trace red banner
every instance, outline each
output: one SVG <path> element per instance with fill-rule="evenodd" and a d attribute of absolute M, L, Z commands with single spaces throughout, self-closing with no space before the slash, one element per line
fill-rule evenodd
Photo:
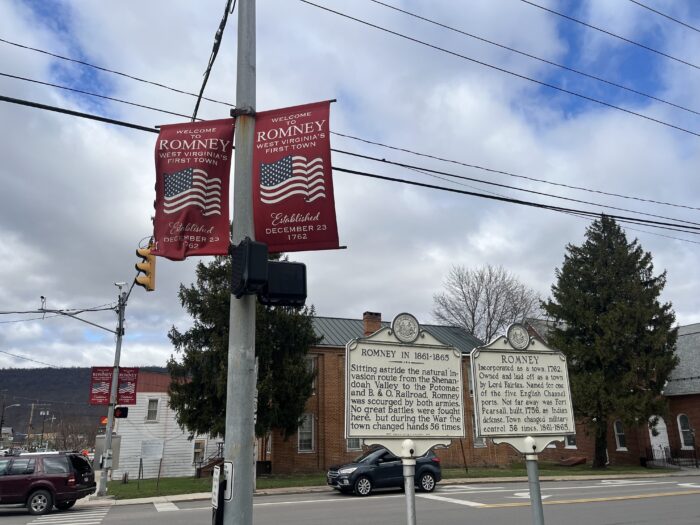
<path fill-rule="evenodd" d="M 253 204 L 256 241 L 268 243 L 269 253 L 312 250 L 335 249 L 339 247 L 334 201 L 329 138 L 329 101 L 311 104 L 257 113 L 256 117 L 253 162 Z"/>
<path fill-rule="evenodd" d="M 112 378 L 113 374 L 113 367 L 93 367 L 92 370 L 89 405 L 109 405 Z M 138 368 L 123 367 L 119 369 L 119 375 L 117 399 L 117 404 L 122 405 L 135 405 L 138 375 Z"/>
<path fill-rule="evenodd" d="M 156 175 L 156 191 L 154 229 L 155 245 L 152 254 L 175 260 L 182 260 L 191 255 L 227 255 L 230 242 L 229 219 L 229 181 L 235 119 L 220 120 L 162 126 L 155 149 Z"/>

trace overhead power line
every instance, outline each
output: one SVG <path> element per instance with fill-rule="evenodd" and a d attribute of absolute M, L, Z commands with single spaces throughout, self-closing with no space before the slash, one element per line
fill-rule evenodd
<path fill-rule="evenodd" d="M 144 127 L 129 123 L 78 112 L 63 109 L 59 108 L 8 97 L 0 96 L 0 101 L 5 101 L 48 110 L 105 122 L 117 125 L 122 125 L 134 129 L 158 133 L 158 129 Z M 676 231 L 683 231 L 689 233 L 694 233 L 688 230 L 696 230 L 692 227 L 683 227 L 683 225 L 662 223 L 654 221 L 650 221 L 639 219 L 639 224 L 643 224 L 652 225 L 657 224 L 664 229 L 670 229 Z M 542 205 L 533 202 L 539 207 L 546 207 L 549 209 L 557 209 L 569 213 L 579 213 L 588 214 L 588 216 L 598 216 L 599 212 L 590 212 L 583 210 L 579 210 Z M 476 196 L 482 196 L 490 198 L 490 196 L 470 192 L 468 194 Z M 408 169 L 416 169 L 414 166 L 406 165 L 399 165 Z M 414 184 L 423 185 L 411 181 L 403 181 L 409 184 Z M 516 200 L 500 197 L 499 198 L 514 202 Z M 427 170 L 424 168 L 416 168 L 425 171 L 436 171 L 434 170 Z M 620 217 L 624 220 L 632 220 L 627 217 Z M 442 187 L 426 186 L 439 189 Z M 447 191 L 453 191 L 452 189 L 444 188 Z M 35 311 L 22 313 L 37 313 Z M 390 178 L 389 180 L 403 180 Z M 616 216 L 608 214 L 615 219 Z M 363 155 L 355 154 L 358 157 Z M 375 177 L 382 178 L 380 175 Z M 517 201 L 520 202 L 528 202 L 526 201 Z M 478 181 L 483 183 L 485 181 Z"/>
<path fill-rule="evenodd" d="M 520 0 L 524 3 L 558 16 L 603 33 L 654 53 L 674 61 L 687 65 L 696 69 L 700 69 L 700 66 L 678 58 L 653 48 L 606 30 L 565 14 L 546 7 L 528 0 Z"/>
<path fill-rule="evenodd" d="M 40 53 L 63 60 L 68 61 L 109 73 L 121 76 L 140 82 L 152 85 L 182 94 L 197 97 L 197 94 L 182 90 L 168 85 L 153 81 L 144 79 L 139 77 L 118 71 L 100 66 L 84 61 L 56 54 L 48 51 L 14 42 L 0 38 L 0 42 L 10 45 Z M 205 100 L 216 103 L 225 105 L 231 107 L 235 107 L 235 105 L 205 97 L 201 97 Z"/>
<path fill-rule="evenodd" d="M 388 164 L 422 172 L 445 176 L 450 178 L 464 180 L 501 188 L 524 192 L 536 195 L 548 197 L 584 204 L 631 213 L 689 224 L 700 227 L 700 223 L 679 219 L 613 206 L 557 195 L 519 187 L 484 180 L 431 169 L 425 167 L 417 166 L 352 152 L 332 148 L 332 151 L 362 159 Z"/>
<path fill-rule="evenodd" d="M 606 84 L 668 105 L 700 116 L 700 111 L 695 110 L 660 98 L 638 90 L 574 68 L 513 48 L 453 27 L 434 20 L 383 2 L 379 0 L 369 0 L 372 2 L 440 27 L 512 52 L 559 68 Z"/>
<path fill-rule="evenodd" d="M 207 83 L 216 58 L 218 54 L 219 49 L 223 36 L 229 13 L 229 10 L 232 14 L 235 7 L 235 0 L 227 0 L 223 17 L 215 35 L 213 47 L 205 73 L 200 91 L 198 95 L 192 117 L 193 122 L 197 119 L 197 115 L 201 100 Z"/>
<path fill-rule="evenodd" d="M 535 79 L 483 61 L 472 58 L 467 56 L 392 30 L 329 8 L 312 2 L 308 0 L 298 0 L 301 2 L 340 16 L 367 26 L 430 48 L 489 68 L 558 91 L 626 113 L 671 128 L 699 137 L 700 133 L 676 125 L 671 123 L 600 100 L 553 84 Z"/>
<path fill-rule="evenodd" d="M 641 7 L 657 14 L 690 29 L 697 32 L 700 32 L 700 29 L 697 28 L 669 15 L 655 9 L 636 0 L 628 0 L 631 2 Z"/>
<path fill-rule="evenodd" d="M 330 131 L 334 135 L 389 149 L 406 153 L 443 162 L 503 175 L 561 187 L 615 197 L 668 206 L 700 211 L 700 207 L 695 207 L 691 206 L 660 201 L 599 190 L 550 181 L 486 167 L 445 158 L 408 149 L 389 145 L 382 143 L 346 134 Z"/>
<path fill-rule="evenodd" d="M 0 350 L 0 353 L 8 355 L 17 358 L 36 363 L 48 366 L 54 368 L 60 368 L 57 366 L 52 364 L 37 360 L 29 358 L 28 357 L 12 353 L 6 351 Z"/>

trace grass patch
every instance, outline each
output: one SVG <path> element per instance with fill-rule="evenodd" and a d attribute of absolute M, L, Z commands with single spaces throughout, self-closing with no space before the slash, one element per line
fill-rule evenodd
<path fill-rule="evenodd" d="M 125 484 L 120 481 L 108 481 L 108 494 L 118 499 L 125 499 L 207 492 L 211 492 L 211 477 L 201 478 L 186 478 L 161 478 L 157 488 L 155 479 L 142 480 L 139 482 L 132 480 Z M 632 466 L 612 466 L 605 469 L 592 469 L 590 465 L 579 465 L 572 467 L 563 467 L 553 463 L 539 462 L 539 476 L 611 475 L 620 474 L 638 475 L 671 472 L 667 469 L 650 469 Z M 527 477 L 525 464 L 518 463 L 505 468 L 469 468 L 467 472 L 462 468 L 442 468 L 443 479 L 505 477 Z M 257 489 L 311 486 L 322 486 L 326 484 L 325 473 L 308 474 L 261 476 L 257 477 Z"/>

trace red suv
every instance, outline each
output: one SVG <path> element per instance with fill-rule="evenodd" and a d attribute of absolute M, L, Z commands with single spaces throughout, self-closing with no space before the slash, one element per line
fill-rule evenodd
<path fill-rule="evenodd" d="M 61 452 L 59 453 L 45 453 L 23 454 L 18 456 L 0 457 L 0 505 L 20 504 L 26 506 L 30 514 L 39 515 L 49 513 L 54 505 L 61 511 L 73 506 L 77 500 L 95 492 L 96 486 L 94 472 L 88 460 L 78 453 Z"/>

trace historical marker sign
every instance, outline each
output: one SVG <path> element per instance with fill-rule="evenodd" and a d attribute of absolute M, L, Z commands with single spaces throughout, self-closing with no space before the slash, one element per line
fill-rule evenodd
<path fill-rule="evenodd" d="M 507 337 L 501 337 L 484 347 L 474 349 L 471 354 L 477 434 L 482 437 L 561 436 L 575 433 L 574 415 L 571 400 L 567 366 L 565 356 L 534 339 L 530 340 L 522 325 L 512 325 Z"/>
<path fill-rule="evenodd" d="M 464 436 L 461 353 L 453 347 L 445 345 L 420 328 L 414 317 L 409 314 L 400 314 L 390 328 L 385 328 L 369 337 L 351 341 L 346 348 L 346 437 L 375 438 L 374 443 L 382 439 L 450 439 Z"/>

